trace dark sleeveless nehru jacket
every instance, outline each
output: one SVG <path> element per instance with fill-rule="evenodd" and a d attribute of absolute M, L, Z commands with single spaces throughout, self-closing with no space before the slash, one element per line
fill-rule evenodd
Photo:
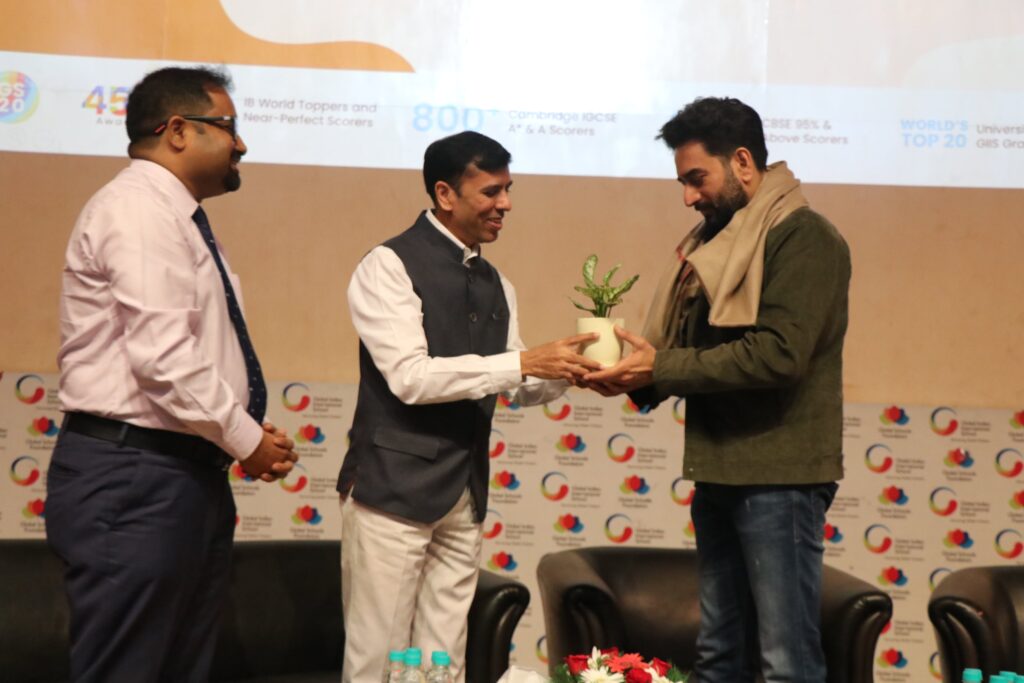
<path fill-rule="evenodd" d="M 349 448 L 341 469 L 337 490 L 344 494 L 354 487 L 354 500 L 379 510 L 421 523 L 435 522 L 452 508 L 467 485 L 472 495 L 477 521 L 482 521 L 486 513 L 489 467 L 488 446 L 496 396 L 425 405 L 405 405 L 392 392 L 361 341 L 360 346 L 360 383 Z M 423 322 L 430 357 L 450 357 L 468 354 L 493 355 L 507 351 L 509 309 L 497 270 L 479 256 L 464 264 L 462 250 L 431 223 L 424 212 L 410 229 L 384 243 L 399 256 L 412 282 L 414 291 L 422 302 Z"/>

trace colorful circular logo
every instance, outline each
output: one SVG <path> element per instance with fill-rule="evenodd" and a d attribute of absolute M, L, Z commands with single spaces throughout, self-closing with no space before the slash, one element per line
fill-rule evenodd
<path fill-rule="evenodd" d="M 934 652 L 929 659 L 929 671 L 934 679 L 942 681 L 940 656 L 938 652 Z"/>
<path fill-rule="evenodd" d="M 546 417 L 554 421 L 560 421 L 566 419 L 571 413 L 571 406 L 568 402 L 564 402 L 560 407 L 556 409 L 549 403 L 544 404 L 543 408 L 543 412 Z"/>
<path fill-rule="evenodd" d="M 908 580 L 900 568 L 893 566 L 883 569 L 878 579 L 880 585 L 887 586 L 892 585 L 900 587 L 906 585 Z"/>
<path fill-rule="evenodd" d="M 27 503 L 25 507 L 22 510 L 22 514 L 26 519 L 45 518 L 45 499 L 36 499 Z"/>
<path fill-rule="evenodd" d="M 296 509 L 295 513 L 292 516 L 293 523 L 297 525 L 319 525 L 323 519 L 316 508 L 308 505 L 306 505 Z"/>
<path fill-rule="evenodd" d="M 288 410 L 294 412 L 300 412 L 306 409 L 311 404 L 311 399 L 308 393 L 309 389 L 305 384 L 299 383 L 290 383 L 283 388 L 282 395 L 282 404 Z"/>
<path fill-rule="evenodd" d="M 630 526 L 631 522 L 630 518 L 619 512 L 608 517 L 605 523 L 604 528 L 606 537 L 614 543 L 621 544 L 626 542 L 633 536 L 633 528 Z"/>
<path fill-rule="evenodd" d="M 969 549 L 973 546 L 974 542 L 967 531 L 960 529 L 953 529 L 946 534 L 943 540 L 943 544 L 949 548 Z"/>
<path fill-rule="evenodd" d="M 1012 414 L 1010 421 L 1009 421 L 1012 428 L 1016 430 L 1024 429 L 1024 410 L 1021 410 Z"/>
<path fill-rule="evenodd" d="M 489 444 L 489 457 L 493 459 L 502 455 L 506 451 L 506 446 L 503 433 L 496 429 L 492 429 Z"/>
<path fill-rule="evenodd" d="M 1016 478 L 1024 469 L 1024 458 L 1018 450 L 1011 448 L 1006 448 L 1001 450 L 996 454 L 995 461 L 995 466 L 998 473 L 1002 476 L 1008 478 Z"/>
<path fill-rule="evenodd" d="M 489 568 L 496 571 L 501 570 L 507 572 L 513 572 L 518 566 L 512 554 L 502 551 L 492 555 L 488 563 Z"/>
<path fill-rule="evenodd" d="M 865 463 L 869 470 L 875 473 L 883 473 L 889 470 L 893 464 L 893 460 L 890 448 L 884 444 L 879 444 L 870 445 L 865 452 Z"/>
<path fill-rule="evenodd" d="M 945 577 L 951 573 L 950 569 L 944 567 L 940 567 L 933 570 L 929 575 L 929 582 L 930 590 L 934 591 L 934 590 L 941 582 Z"/>
<path fill-rule="evenodd" d="M 950 516 L 956 511 L 958 504 L 955 491 L 948 487 L 938 487 L 932 490 L 929 499 L 929 506 L 932 512 L 940 516 Z"/>
<path fill-rule="evenodd" d="M 969 451 L 962 448 L 956 448 L 948 452 L 943 462 L 948 468 L 955 468 L 968 469 L 973 466 L 974 461 Z"/>
<path fill-rule="evenodd" d="M 546 650 L 546 636 L 541 636 L 536 643 L 535 651 L 538 661 L 544 664 L 549 664 L 549 659 Z"/>
<path fill-rule="evenodd" d="M 942 436 L 948 436 L 954 433 L 959 425 L 956 418 L 957 414 L 952 408 L 946 407 L 939 407 L 932 412 L 930 418 L 930 425 L 933 432 Z"/>
<path fill-rule="evenodd" d="M 566 482 L 568 481 L 566 476 L 560 472 L 555 471 L 547 473 L 542 479 L 541 484 L 541 492 L 546 499 L 552 501 L 558 501 L 563 499 L 569 494 L 569 487 Z"/>
<path fill-rule="evenodd" d="M 581 436 L 571 433 L 561 435 L 555 445 L 556 449 L 563 453 L 571 452 L 580 453 L 586 449 L 586 445 Z"/>
<path fill-rule="evenodd" d="M 31 421 L 27 429 L 29 434 L 37 437 L 41 436 L 52 437 L 57 435 L 59 430 L 54 421 L 46 417 L 39 417 Z"/>
<path fill-rule="evenodd" d="M 240 481 L 251 482 L 255 481 L 255 478 L 247 474 L 242 468 L 239 462 L 234 462 L 229 469 L 229 481 Z"/>
<path fill-rule="evenodd" d="M 685 491 L 686 481 L 683 477 L 678 477 L 671 483 L 671 499 L 677 504 L 683 506 L 688 506 L 692 503 L 695 491 L 695 487 Z"/>
<path fill-rule="evenodd" d="M 908 661 L 904 656 L 902 652 L 894 648 L 891 648 L 882 652 L 878 658 L 877 663 L 884 668 L 896 668 L 900 669 L 904 668 L 908 665 Z"/>
<path fill-rule="evenodd" d="M 650 491 L 650 487 L 646 482 L 644 478 L 636 475 L 632 475 L 625 478 L 623 482 L 620 486 L 620 491 L 625 494 L 630 495 L 645 495 Z"/>
<path fill-rule="evenodd" d="M 871 552 L 877 554 L 882 554 L 888 551 L 892 546 L 893 542 L 891 536 L 891 532 L 886 526 L 879 524 L 873 524 L 866 528 L 864 535 L 864 543 L 866 548 Z"/>
<path fill-rule="evenodd" d="M 304 466 L 298 463 L 294 463 L 292 469 L 285 478 L 280 480 L 280 485 L 282 489 L 290 493 L 296 493 L 304 489 L 309 482 Z"/>
<path fill-rule="evenodd" d="M 517 402 L 513 400 L 505 393 L 498 394 L 497 407 L 500 409 L 505 409 L 514 411 L 520 409 L 521 405 Z"/>
<path fill-rule="evenodd" d="M 826 523 L 824 527 L 824 537 L 826 541 L 832 544 L 836 544 L 841 543 L 844 537 L 838 526 L 828 523 Z"/>
<path fill-rule="evenodd" d="M 554 525 L 554 530 L 559 533 L 568 533 L 578 534 L 585 528 L 579 517 L 570 513 L 566 513 L 558 517 Z"/>
<path fill-rule="evenodd" d="M 685 425 L 685 398 L 679 398 L 673 403 L 672 414 L 673 419 L 680 425 Z"/>
<path fill-rule="evenodd" d="M 17 485 L 25 487 L 31 486 L 39 480 L 41 474 L 38 466 L 39 464 L 37 460 L 31 456 L 25 455 L 15 458 L 12 462 L 9 474 L 12 481 Z"/>
<path fill-rule="evenodd" d="M 0 123 L 20 123 L 25 121 L 33 115 L 39 104 L 40 96 L 38 87 L 28 75 L 17 71 L 2 71 L 0 75 Z"/>
<path fill-rule="evenodd" d="M 607 444 L 606 451 L 609 458 L 618 463 L 623 463 L 628 461 L 635 455 L 636 451 L 633 445 L 633 439 L 628 435 L 624 433 L 616 433 L 609 438 Z"/>
<path fill-rule="evenodd" d="M 1015 530 L 1011 529 L 1004 529 L 997 533 L 995 537 L 995 548 L 998 554 L 1005 559 L 1014 559 L 1021 555 L 1024 550 L 1024 543 L 1021 542 L 1021 534 Z"/>
<path fill-rule="evenodd" d="M 646 405 L 641 408 L 628 397 L 627 396 L 622 407 L 622 412 L 628 414 L 643 414 L 645 415 L 649 413 L 651 409 L 650 405 Z"/>
<path fill-rule="evenodd" d="M 483 538 L 490 540 L 495 538 L 500 535 L 504 527 L 501 521 L 502 517 L 500 513 L 496 510 L 489 508 L 488 507 L 484 523 Z"/>
<path fill-rule="evenodd" d="M 519 488 L 520 482 L 514 473 L 504 470 L 495 474 L 490 483 L 491 488 L 496 489 L 500 489 L 515 490 Z"/>
<path fill-rule="evenodd" d="M 881 504 L 886 505 L 892 505 L 903 506 L 910 500 L 902 488 L 895 486 L 884 487 L 878 499 Z"/>
<path fill-rule="evenodd" d="M 909 417 L 902 407 L 894 405 L 885 408 L 880 416 L 880 421 L 884 424 L 889 426 L 894 425 L 901 426 L 906 425 L 909 421 Z"/>
<path fill-rule="evenodd" d="M 42 378 L 37 375 L 31 374 L 27 374 L 19 378 L 15 385 L 15 394 L 17 399 L 22 403 L 31 405 L 40 402 L 45 396 L 45 391 Z"/>
<path fill-rule="evenodd" d="M 310 424 L 299 427 L 295 435 L 296 442 L 301 443 L 305 443 L 320 444 L 324 442 L 326 437 L 318 426 Z"/>

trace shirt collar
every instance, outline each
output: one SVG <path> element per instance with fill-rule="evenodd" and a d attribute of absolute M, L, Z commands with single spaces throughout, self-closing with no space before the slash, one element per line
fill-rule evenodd
<path fill-rule="evenodd" d="M 139 172 L 154 184 L 159 190 L 163 192 L 170 202 L 174 210 L 186 219 L 191 220 L 199 204 L 179 178 L 166 168 L 157 163 L 142 159 L 132 159 L 130 165 L 133 171 Z"/>
<path fill-rule="evenodd" d="M 475 248 L 467 247 L 437 219 L 432 210 L 427 210 L 426 215 L 432 225 L 461 249 L 463 253 L 463 265 L 467 265 L 473 258 L 480 255 L 480 248 L 478 244 Z"/>

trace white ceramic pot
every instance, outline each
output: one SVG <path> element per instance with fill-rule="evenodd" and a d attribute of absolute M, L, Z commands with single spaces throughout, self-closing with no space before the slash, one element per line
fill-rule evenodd
<path fill-rule="evenodd" d="M 601 318 L 589 317 L 577 319 L 577 333 L 582 334 L 596 332 L 601 336 L 595 341 L 584 345 L 582 355 L 600 363 L 605 367 L 614 366 L 621 358 L 623 345 L 621 340 L 614 334 L 614 326 L 623 327 L 623 318 Z"/>

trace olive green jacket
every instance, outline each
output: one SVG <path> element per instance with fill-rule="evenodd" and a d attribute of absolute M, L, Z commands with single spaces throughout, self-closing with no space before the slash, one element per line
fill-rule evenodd
<path fill-rule="evenodd" d="M 631 394 L 638 404 L 654 405 L 671 396 L 686 396 L 684 477 L 695 481 L 737 485 L 822 483 L 842 479 L 842 348 L 848 321 L 848 291 L 851 269 L 848 246 L 832 224 L 807 207 L 793 212 L 767 233 L 763 285 L 756 323 L 753 327 L 719 328 L 708 325 L 709 304 L 702 292 L 694 301 L 686 315 L 683 346 L 657 352 L 654 368 L 654 384 Z"/>

